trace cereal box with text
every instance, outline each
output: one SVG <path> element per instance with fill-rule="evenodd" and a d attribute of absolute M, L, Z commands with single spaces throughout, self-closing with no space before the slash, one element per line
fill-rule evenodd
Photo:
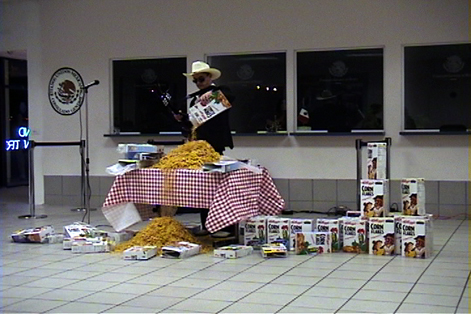
<path fill-rule="evenodd" d="M 284 244 L 289 251 L 290 247 L 290 218 L 274 217 L 267 217 L 267 243 L 273 243 L 275 242 Z"/>
<path fill-rule="evenodd" d="M 267 221 L 268 216 L 257 216 L 246 219 L 243 228 L 244 245 L 248 246 L 252 246 L 254 249 L 258 250 L 262 245 L 267 243 L 266 227 Z"/>
<path fill-rule="evenodd" d="M 341 217 L 342 224 L 343 246 L 343 252 L 354 253 L 368 253 L 367 221 L 365 218 L 357 217 Z"/>
<path fill-rule="evenodd" d="M 401 180 L 402 210 L 402 215 L 413 216 L 419 216 L 426 215 L 425 202 L 425 182 L 423 178 L 407 178 Z"/>
<path fill-rule="evenodd" d="M 332 252 L 337 252 L 342 250 L 343 242 L 343 236 L 341 231 L 342 227 L 341 220 L 337 218 L 318 218 L 316 224 L 316 230 L 319 232 L 330 232 L 331 236 Z"/>
<path fill-rule="evenodd" d="M 375 217 L 369 219 L 368 224 L 369 250 L 369 254 L 378 255 L 395 255 L 395 219 L 391 217 Z"/>
<path fill-rule="evenodd" d="M 291 251 L 295 250 L 296 244 L 296 233 L 301 232 L 313 232 L 315 229 L 315 224 L 313 219 L 296 218 L 292 218 L 290 222 L 290 244 L 289 246 Z"/>
<path fill-rule="evenodd" d="M 388 180 L 361 180 L 360 192 L 362 216 L 367 218 L 374 217 L 386 217 L 389 212 L 388 205 L 389 207 L 388 194 Z"/>
<path fill-rule="evenodd" d="M 422 259 L 430 257 L 433 250 L 433 242 L 428 239 L 429 235 L 429 231 L 431 231 L 431 225 L 430 220 L 426 217 L 411 217 L 413 218 L 404 217 L 402 221 L 402 256 L 413 258 L 422 258 Z"/>
<path fill-rule="evenodd" d="M 317 254 L 330 253 L 332 252 L 331 247 L 331 232 L 297 232 L 296 235 L 296 242 L 295 253 L 299 255 L 306 255 Z"/>
<path fill-rule="evenodd" d="M 386 173 L 387 163 L 387 144 L 385 143 L 369 142 L 371 143 L 367 143 L 367 156 L 368 154 L 367 163 L 367 179 L 387 179 Z"/>

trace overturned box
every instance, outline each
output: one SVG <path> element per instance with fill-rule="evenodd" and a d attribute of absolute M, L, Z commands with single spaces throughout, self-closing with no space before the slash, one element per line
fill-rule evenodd
<path fill-rule="evenodd" d="M 300 232 L 296 234 L 296 242 L 295 253 L 299 255 L 321 254 L 324 253 L 331 253 L 331 232 Z"/>
<path fill-rule="evenodd" d="M 281 243 L 272 243 L 268 244 L 265 244 L 261 246 L 261 253 L 262 257 L 266 258 L 275 257 L 287 257 L 288 255 L 288 251 L 285 245 Z"/>
<path fill-rule="evenodd" d="M 48 241 L 48 237 L 55 233 L 54 229 L 50 224 L 45 226 L 18 230 L 11 234 L 12 239 L 14 242 L 27 243 L 45 243 Z"/>
<path fill-rule="evenodd" d="M 111 251 L 111 245 L 108 241 L 101 237 L 95 238 L 75 238 L 72 240 L 71 247 L 72 253 L 105 253 Z"/>
<path fill-rule="evenodd" d="M 218 248 L 214 250 L 214 257 L 218 257 L 230 259 L 234 259 L 246 256 L 252 254 L 253 250 L 254 249 L 250 246 L 238 245 L 228 245 L 230 246 L 225 246 Z"/>
<path fill-rule="evenodd" d="M 162 257 L 167 258 L 187 258 L 191 256 L 199 254 L 201 250 L 201 245 L 196 244 L 188 242 L 177 242 L 172 245 L 170 245 L 162 247 Z"/>
<path fill-rule="evenodd" d="M 147 260 L 153 257 L 157 254 L 157 246 L 133 246 L 133 247 L 126 249 L 123 253 L 123 258 L 126 260 Z"/>

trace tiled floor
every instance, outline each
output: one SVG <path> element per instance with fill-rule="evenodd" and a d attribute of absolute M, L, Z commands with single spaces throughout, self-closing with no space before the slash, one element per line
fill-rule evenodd
<path fill-rule="evenodd" d="M 13 244 L 9 236 L 13 230 L 36 225 L 51 224 L 60 231 L 63 225 L 82 220 L 83 212 L 73 212 L 68 208 L 49 206 L 36 206 L 36 214 L 48 214 L 46 219 L 26 220 L 18 219 L 18 215 L 29 214 L 26 188 L 0 189 L 0 226 L 2 231 L 1 252 L 1 312 L 68 313 L 184 313 L 188 312 L 227 313 L 367 313 L 469 313 L 469 279 L 470 271 L 468 254 L 469 224 L 467 220 L 436 220 L 434 232 L 435 254 L 429 259 L 421 260 L 340 253 L 308 257 L 292 255 L 283 259 L 263 259 L 258 253 L 236 260 L 215 259 L 209 254 L 195 256 L 185 260 L 154 258 L 148 261 L 124 261 L 119 254 L 90 254 L 80 255 L 62 250 L 60 244 Z M 89 222 L 94 225 L 107 225 L 106 221 L 100 211 L 93 211 Z M 182 220 L 197 220 L 199 215 L 185 214 L 176 217 Z"/>

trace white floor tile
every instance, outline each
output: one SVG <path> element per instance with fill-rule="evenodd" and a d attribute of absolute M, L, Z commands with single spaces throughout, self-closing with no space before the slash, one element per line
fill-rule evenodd
<path fill-rule="evenodd" d="M 270 283 L 263 286 L 259 289 L 258 288 L 257 292 L 274 293 L 278 293 L 292 295 L 299 295 L 303 293 L 309 289 L 309 287 L 300 285 L 284 284 L 274 283 Z"/>
<path fill-rule="evenodd" d="M 0 310 L 4 313 L 14 312 L 33 313 L 39 313 L 47 311 L 56 308 L 65 304 L 67 304 L 67 301 L 51 300 L 41 300 L 41 301 L 33 299 L 28 299 L 6 306 Z"/>
<path fill-rule="evenodd" d="M 254 282 L 244 282 L 232 280 L 228 280 L 222 282 L 215 286 L 213 287 L 215 288 L 224 290 L 235 291 L 246 291 L 250 292 L 258 289 L 264 285 L 264 283 Z"/>
<path fill-rule="evenodd" d="M 364 285 L 367 281 L 367 279 L 363 280 L 355 279 L 344 280 L 337 278 L 326 278 L 317 283 L 317 286 L 330 287 L 354 288 L 358 289 Z"/>
<path fill-rule="evenodd" d="M 331 311 L 325 309 L 312 307 L 305 307 L 288 305 L 288 306 L 282 308 L 278 313 L 320 313 L 327 314 L 331 313 L 332 314 L 336 311 L 332 310 L 329 310 Z"/>
<path fill-rule="evenodd" d="M 230 278 L 235 281 L 254 282 L 267 283 L 275 279 L 280 275 L 276 274 L 256 274 L 244 272 L 234 276 L 234 277 Z"/>
<path fill-rule="evenodd" d="M 233 303 L 229 301 L 213 300 L 204 300 L 200 299 L 196 300 L 192 298 L 183 301 L 169 308 L 171 310 L 177 310 L 194 311 L 199 312 L 214 313 L 218 312 L 231 305 Z"/>
<path fill-rule="evenodd" d="M 195 295 L 196 294 L 206 290 L 199 288 L 179 287 L 177 288 L 169 286 L 165 286 L 163 287 L 159 287 L 148 293 L 148 295 L 157 296 L 168 297 L 166 296 L 172 297 L 176 297 L 187 298 Z"/>
<path fill-rule="evenodd" d="M 20 297 L 25 299 L 34 297 L 50 291 L 54 289 L 46 288 L 36 288 L 32 289 L 31 287 L 20 286 L 16 286 L 8 290 L 2 291 L 1 295 L 3 296 L 1 297 L 10 297 L 15 298 Z"/>
<path fill-rule="evenodd" d="M 51 278 L 42 278 L 39 280 L 23 284 L 22 286 L 36 288 L 36 287 L 49 288 L 59 288 L 72 285 L 80 281 L 75 279 L 52 278 Z"/>
<path fill-rule="evenodd" d="M 203 290 L 203 291 L 192 296 L 192 299 L 201 299 L 210 300 L 225 301 L 229 301 L 233 302 L 243 298 L 249 294 L 251 293 L 247 291 L 232 291 L 224 290 L 216 288 L 211 288 L 209 289 Z M 177 290 L 179 289 L 175 289 L 173 290 Z"/>
<path fill-rule="evenodd" d="M 113 304 L 117 305 L 138 297 L 139 296 L 134 294 L 128 293 L 124 293 L 102 292 L 97 292 L 84 297 L 78 300 L 79 302 L 94 303 L 109 304 Z"/>
<path fill-rule="evenodd" d="M 121 283 L 116 285 L 109 288 L 103 290 L 103 292 L 120 293 L 126 293 L 134 295 L 139 295 L 148 293 L 159 288 L 154 285 L 137 284 L 127 283 Z"/>
<path fill-rule="evenodd" d="M 442 285 L 446 285 L 463 287 L 466 283 L 467 277 L 460 278 L 458 277 L 449 277 L 433 275 L 423 275 L 418 281 L 418 283 L 431 284 Z"/>
<path fill-rule="evenodd" d="M 298 296 L 287 294 L 276 293 L 260 292 L 256 291 L 248 295 L 239 301 L 245 303 L 265 304 L 272 305 L 286 305 L 293 301 Z"/>
<path fill-rule="evenodd" d="M 157 313 L 159 313 L 149 308 L 135 307 L 119 305 L 109 309 L 102 312 L 100 313 L 133 313 L 148 314 L 146 313 L 152 314 Z"/>
<path fill-rule="evenodd" d="M 399 302 L 376 301 L 368 300 L 369 301 L 364 300 L 360 300 L 352 299 L 347 302 L 340 310 L 353 311 L 359 313 L 393 313 L 399 306 Z"/>
<path fill-rule="evenodd" d="M 201 288 L 205 289 L 213 286 L 216 285 L 221 282 L 221 280 L 217 280 L 211 279 L 204 280 L 189 278 L 183 278 L 169 284 L 168 286 L 175 287 L 184 287 L 197 288 Z"/>
<path fill-rule="evenodd" d="M 288 305 L 292 306 L 309 307 L 314 307 L 327 310 L 329 311 L 338 309 L 347 302 L 348 298 L 319 297 L 306 295 L 303 295 L 293 301 Z"/>
<path fill-rule="evenodd" d="M 323 297 L 330 297 L 349 298 L 355 294 L 358 290 L 356 288 L 328 287 L 319 286 L 315 286 L 305 291 L 304 295 L 308 296 Z"/>
<path fill-rule="evenodd" d="M 220 312 L 221 313 L 274 313 L 278 311 L 283 306 L 273 305 L 259 304 L 247 303 L 243 303 L 239 302 L 232 305 L 231 305 Z"/>
<path fill-rule="evenodd" d="M 170 307 L 177 303 L 181 302 L 181 301 L 185 300 L 184 298 L 172 297 L 165 296 L 165 297 L 149 295 L 144 295 L 133 299 L 127 302 L 125 302 L 121 305 L 137 307 L 143 307 L 150 308 L 154 310 L 159 311 Z"/>
<path fill-rule="evenodd" d="M 275 284 L 294 285 L 306 286 L 307 287 L 312 286 L 324 279 L 322 278 L 324 277 L 314 277 L 312 276 L 303 278 L 302 276 L 283 275 L 279 277 L 270 282 L 271 283 Z"/>
<path fill-rule="evenodd" d="M 407 294 L 406 292 L 381 291 L 373 290 L 369 290 L 363 289 L 359 291 L 351 298 L 354 300 L 360 300 L 375 301 L 382 300 L 386 302 L 391 302 L 400 303 L 406 298 Z"/>
<path fill-rule="evenodd" d="M 403 303 L 399 308 L 396 313 L 442 313 L 455 313 L 455 311 L 456 307 L 447 307 L 443 306 L 427 305 L 419 304 Z"/>
<path fill-rule="evenodd" d="M 113 307 L 113 305 L 107 304 L 90 303 L 76 302 L 71 302 L 48 311 L 45 313 L 99 313 Z"/>
<path fill-rule="evenodd" d="M 414 287 L 411 292 L 412 295 L 419 294 L 438 295 L 459 296 L 463 291 L 463 287 L 457 286 L 450 286 L 429 284 L 425 284 L 417 283 Z"/>
<path fill-rule="evenodd" d="M 432 295 L 428 294 L 411 294 L 403 301 L 406 303 L 419 304 L 428 305 L 447 306 L 452 307 L 457 305 L 460 299 L 460 296 L 437 295 L 436 294 Z"/>
<path fill-rule="evenodd" d="M 413 288 L 414 284 L 414 283 L 397 282 L 381 281 L 377 281 L 373 280 L 369 282 L 361 289 L 372 290 L 374 290 L 398 292 L 408 292 Z"/>

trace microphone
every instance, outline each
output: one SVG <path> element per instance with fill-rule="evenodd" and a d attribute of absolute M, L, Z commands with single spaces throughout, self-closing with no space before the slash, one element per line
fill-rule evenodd
<path fill-rule="evenodd" d="M 82 88 L 85 89 L 89 89 L 87 88 L 91 87 L 95 85 L 97 85 L 101 82 L 98 80 L 94 80 L 94 81 L 87 84 Z"/>

